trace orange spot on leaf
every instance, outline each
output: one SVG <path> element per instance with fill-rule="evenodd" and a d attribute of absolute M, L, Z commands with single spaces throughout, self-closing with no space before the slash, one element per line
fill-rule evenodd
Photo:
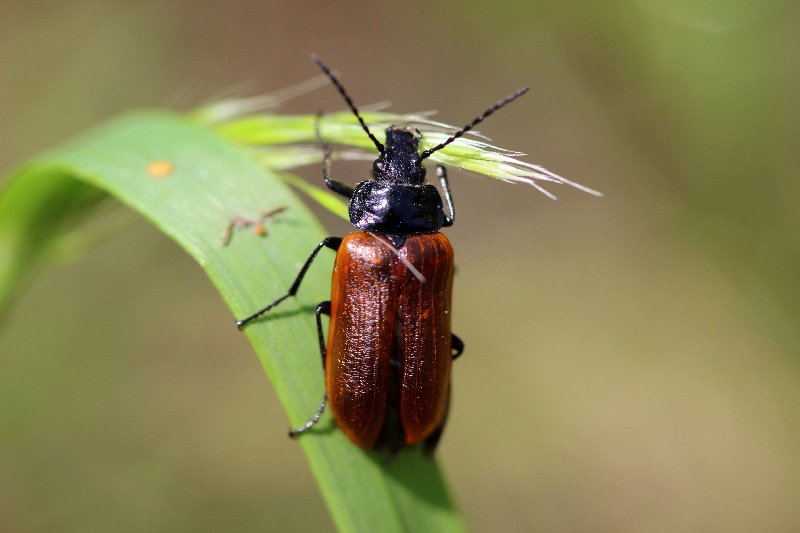
<path fill-rule="evenodd" d="M 151 177 L 156 178 L 163 178 L 169 176 L 174 170 L 174 165 L 171 161 L 165 160 L 157 160 L 149 163 L 147 167 L 147 172 Z"/>

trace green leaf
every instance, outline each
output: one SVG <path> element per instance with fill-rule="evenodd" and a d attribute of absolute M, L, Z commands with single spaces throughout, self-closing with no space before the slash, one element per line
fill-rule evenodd
<path fill-rule="evenodd" d="M 77 226 L 103 206 L 110 195 L 150 220 L 199 262 L 232 310 L 231 324 L 286 292 L 314 245 L 327 236 L 305 206 L 275 173 L 258 164 L 251 153 L 200 125 L 175 115 L 150 113 L 127 116 L 98 129 L 68 145 L 37 158 L 16 171 L 0 192 L 0 305 L 7 304 L 33 270 L 61 254 Z M 422 458 L 417 449 L 408 451 L 391 460 L 371 455 L 348 442 L 327 413 L 315 429 L 299 439 L 334 520 L 340 531 L 389 532 L 412 531 L 464 531 L 464 525 L 449 498 L 438 463 Z M 316 338 L 313 310 L 320 295 L 329 294 L 330 270 L 323 268 L 311 268 L 297 298 L 289 299 L 276 311 L 245 329 L 294 427 L 306 421 L 321 398 L 324 386 Z M 246 230 L 234 231 L 227 246 L 221 240 L 231 217 L 258 217 L 259 213 L 283 206 L 287 209 L 275 217 L 264 238 Z M 320 263 L 328 260 L 322 251 Z"/>

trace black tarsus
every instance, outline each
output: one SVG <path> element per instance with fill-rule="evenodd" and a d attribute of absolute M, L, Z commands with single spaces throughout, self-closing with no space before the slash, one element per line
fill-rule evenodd
<path fill-rule="evenodd" d="M 370 131 L 353 102 L 338 79 L 322 61 L 317 56 L 312 54 L 312 59 L 317 65 L 328 77 L 343 97 L 350 108 L 358 120 L 364 130 L 373 142 L 380 153 L 383 154 L 385 149 L 383 144 L 379 142 L 377 138 Z"/>
<path fill-rule="evenodd" d="M 300 285 L 308 269 L 319 251 L 325 246 L 337 252 L 342 242 L 342 238 L 336 237 L 327 237 L 316 246 L 304 264 L 292 285 L 286 295 L 279 298 L 257 312 L 242 320 L 237 321 L 237 327 L 241 330 L 246 324 L 262 315 L 279 304 L 283 301 L 291 296 L 295 296 Z"/>
<path fill-rule="evenodd" d="M 327 394 L 324 394 L 322 400 L 319 405 L 315 414 L 309 422 L 295 429 L 290 430 L 288 434 L 290 438 L 295 439 L 302 433 L 312 428 L 320 419 L 324 411 L 327 401 Z"/>
<path fill-rule="evenodd" d="M 424 159 L 448 145 L 472 129 L 478 124 L 487 118 L 496 111 L 517 98 L 528 92 L 529 88 L 525 87 L 499 101 L 476 118 L 459 131 L 442 143 L 430 149 L 424 151 L 420 154 L 420 158 Z"/>

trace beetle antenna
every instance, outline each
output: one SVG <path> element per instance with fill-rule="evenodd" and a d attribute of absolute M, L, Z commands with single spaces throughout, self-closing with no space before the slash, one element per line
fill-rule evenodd
<path fill-rule="evenodd" d="M 344 99 L 351 110 L 357 118 L 363 129 L 373 142 L 380 153 L 383 154 L 385 150 L 384 145 L 371 133 L 356 107 L 342 85 L 337 78 L 323 62 L 316 55 L 312 54 L 312 59 L 317 65 L 327 76 L 337 89 Z"/>
<path fill-rule="evenodd" d="M 420 159 L 425 159 L 437 151 L 445 147 L 472 129 L 499 109 L 526 93 L 530 88 L 525 87 L 499 101 L 445 141 L 442 143 L 430 149 L 423 151 L 420 155 Z"/>

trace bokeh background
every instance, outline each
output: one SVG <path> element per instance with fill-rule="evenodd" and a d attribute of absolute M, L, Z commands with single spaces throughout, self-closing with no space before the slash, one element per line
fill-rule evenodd
<path fill-rule="evenodd" d="M 363 105 L 390 99 L 396 112 L 437 109 L 441 120 L 461 125 L 498 98 L 525 84 L 533 91 L 480 127 L 499 145 L 529 153 L 528 159 L 606 193 L 602 200 L 560 187 L 556 203 L 523 186 L 514 186 L 455 171 L 451 177 L 459 219 L 448 233 L 458 254 L 454 327 L 468 345 L 455 370 L 454 409 L 439 453 L 456 499 L 474 531 L 800 531 L 800 149 L 800 5 L 787 0 L 611 0 L 604 2 L 519 1 L 343 2 L 4 0 L 0 10 L 0 172 L 5 175 L 26 158 L 125 110 L 151 106 L 186 110 L 220 96 L 269 92 L 317 75 L 308 53 L 315 52 L 337 69 L 356 101 Z M 2 326 L 0 341 L 0 531 L 327 531 L 333 528 L 298 446 L 285 437 L 287 421 L 254 355 L 201 269 L 146 222 L 140 220 L 69 265 L 41 273 Z M 288 103 L 287 113 L 342 108 L 336 92 L 327 87 Z M 353 181 L 366 177 L 366 166 L 335 165 L 336 176 Z M 347 224 L 322 214 L 332 234 L 348 232 Z M 303 174 L 319 180 L 319 168 Z"/>

